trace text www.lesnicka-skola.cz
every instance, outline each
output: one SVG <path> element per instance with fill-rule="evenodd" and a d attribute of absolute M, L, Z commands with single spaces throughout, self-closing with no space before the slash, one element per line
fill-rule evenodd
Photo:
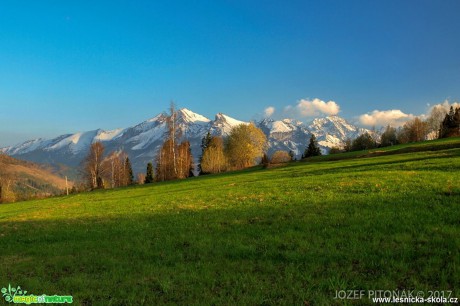
<path fill-rule="evenodd" d="M 413 297 L 411 298 L 372 298 L 372 302 L 381 304 L 382 303 L 408 303 L 413 304 L 417 303 L 424 304 L 429 304 L 433 303 L 440 304 L 457 304 L 458 302 L 458 298 L 448 298 L 450 299 L 440 297 L 438 298 L 426 298 Z"/>
<path fill-rule="evenodd" d="M 366 298 L 370 300 L 374 303 L 426 303 L 458 304 L 458 298 L 452 296 L 452 291 L 438 291 L 440 290 L 432 291 L 408 290 L 337 290 L 335 293 L 334 299 L 350 300 L 364 299 Z"/>

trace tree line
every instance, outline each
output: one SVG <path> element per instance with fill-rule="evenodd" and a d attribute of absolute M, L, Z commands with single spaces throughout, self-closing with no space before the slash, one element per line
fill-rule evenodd
<path fill-rule="evenodd" d="M 199 162 L 197 166 L 198 171 L 197 175 L 220 173 L 228 171 L 239 170 L 261 164 L 263 165 L 285 163 L 294 160 L 294 152 L 276 151 L 269 159 L 266 153 L 267 149 L 267 136 L 253 123 L 236 125 L 232 128 L 226 137 L 220 136 L 212 136 L 209 131 L 202 139 L 201 144 L 201 154 L 198 158 Z M 176 111 L 173 105 L 170 108 L 167 123 L 167 133 L 164 142 L 155 158 L 156 168 L 153 169 L 153 163 L 148 163 L 144 179 L 144 183 L 151 183 L 155 181 L 162 181 L 186 178 L 193 175 L 192 171 L 195 167 L 190 148 L 190 143 L 182 137 L 180 130 L 178 127 Z M 321 154 L 318 144 L 314 135 L 310 139 L 310 144 L 303 154 L 303 158 Z"/>
<path fill-rule="evenodd" d="M 376 132 L 370 133 L 366 132 L 354 139 L 346 139 L 343 148 L 334 147 L 330 149 L 330 154 L 353 151 L 366 150 L 375 148 L 422 141 L 426 140 L 460 136 L 460 106 L 455 109 L 452 105 L 448 113 L 441 105 L 436 105 L 431 111 L 429 116 L 425 119 L 416 117 L 406 122 L 402 127 L 396 128 L 388 124 L 379 138 Z"/>
<path fill-rule="evenodd" d="M 209 174 L 242 169 L 260 164 L 266 166 L 280 164 L 295 160 L 294 151 L 275 151 L 270 158 L 266 155 L 267 139 L 264 133 L 252 123 L 234 126 L 226 137 L 212 136 L 209 131 L 202 140 L 197 174 Z M 429 116 L 425 118 L 416 117 L 406 122 L 402 127 L 396 128 L 388 125 L 379 137 L 375 130 L 370 133 L 366 132 L 354 139 L 346 139 L 342 148 L 335 147 L 330 150 L 330 154 L 347 151 L 367 150 L 374 148 L 421 141 L 428 139 L 460 136 L 460 107 L 454 109 L 451 105 L 449 113 L 440 105 L 433 107 Z M 183 137 L 182 131 L 179 127 L 178 116 L 175 106 L 171 104 L 166 121 L 166 131 L 165 140 L 158 151 L 155 159 L 155 169 L 152 162 L 148 163 L 145 174 L 139 174 L 137 180 L 139 184 L 187 178 L 194 175 L 195 166 L 189 141 Z M 103 146 L 99 143 L 94 143 L 85 162 L 85 171 L 88 184 L 90 189 L 126 186 L 134 183 L 132 171 L 129 159 L 125 153 L 121 152 L 112 153 L 107 157 L 103 159 Z M 322 154 L 315 135 L 311 134 L 309 142 L 301 157 L 303 159 Z"/>
<path fill-rule="evenodd" d="M 87 189 L 111 188 L 131 185 L 135 183 L 142 184 L 187 178 L 191 176 L 219 173 L 228 171 L 239 170 L 261 164 L 265 166 L 285 163 L 295 160 L 295 154 L 291 151 L 275 151 L 269 159 L 267 155 L 267 136 L 253 123 L 234 126 L 226 137 L 220 136 L 212 136 L 209 131 L 203 138 L 201 144 L 201 153 L 197 167 L 197 173 L 194 173 L 195 166 L 189 141 L 183 137 L 178 120 L 178 115 L 175 106 L 171 104 L 166 120 L 166 130 L 163 144 L 160 147 L 154 159 L 155 163 L 149 162 L 146 167 L 146 172 L 138 175 L 137 182 L 133 180 L 132 169 L 127 155 L 122 152 L 113 152 L 104 158 L 104 148 L 101 142 L 93 143 L 84 162 L 83 172 Z M 321 151 L 317 142 L 315 135 L 311 135 L 308 145 L 303 153 L 302 158 L 321 155 Z"/>
<path fill-rule="evenodd" d="M 182 136 L 182 131 L 179 126 L 178 115 L 175 107 L 172 103 L 166 118 L 166 130 L 164 140 L 154 159 L 155 163 L 148 162 L 145 174 L 139 174 L 136 182 L 133 177 L 133 173 L 128 156 L 122 151 L 112 152 L 108 156 L 104 156 L 104 145 L 100 142 L 96 142 L 91 145 L 89 152 L 83 162 L 82 171 L 84 183 L 81 189 L 89 189 L 89 190 L 127 186 L 137 183 L 142 184 L 187 178 L 194 175 L 195 165 L 191 150 L 190 142 Z M 202 153 L 199 159 L 198 174 L 220 173 L 226 171 L 244 169 L 258 164 L 266 150 L 267 140 L 265 134 L 252 123 L 234 126 L 227 137 L 213 136 L 208 132 L 201 144 Z"/>
<path fill-rule="evenodd" d="M 96 142 L 90 145 L 89 153 L 83 161 L 82 174 L 84 186 L 79 188 L 84 189 L 90 189 L 90 190 L 106 188 L 114 188 L 132 185 L 134 184 L 134 178 L 131 163 L 127 154 L 122 151 L 111 152 L 109 155 L 104 157 L 105 148 L 101 142 Z"/>
<path fill-rule="evenodd" d="M 219 136 L 211 136 L 209 132 L 203 139 L 201 145 L 202 151 L 199 168 L 201 174 L 215 173 L 219 173 L 232 170 L 239 170 L 257 165 L 261 160 L 267 147 L 267 139 L 264 133 L 252 123 L 248 124 L 243 124 L 233 127 L 226 138 Z"/>
<path fill-rule="evenodd" d="M 106 155 L 104 145 L 100 142 L 91 143 L 89 152 L 82 164 L 81 171 L 83 180 L 80 186 L 72 188 L 71 192 L 108 188 L 114 188 L 132 185 L 187 178 L 193 176 L 195 167 L 189 141 L 183 137 L 178 120 L 178 113 L 172 103 L 166 121 L 166 132 L 165 139 L 154 159 L 155 163 L 155 169 L 152 162 L 147 164 L 146 173 L 138 174 L 137 182 L 134 178 L 131 163 L 127 154 L 121 150 L 112 152 Z M 267 139 L 264 133 L 252 123 L 234 126 L 226 137 L 212 136 L 209 131 L 202 140 L 197 174 L 209 174 L 242 169 L 261 164 L 266 167 L 289 162 L 296 159 L 293 151 L 275 151 L 271 157 L 267 157 Z M 424 119 L 417 117 L 407 122 L 400 129 L 388 125 L 385 130 L 379 138 L 376 133 L 365 133 L 352 140 L 347 138 L 342 148 L 332 148 L 329 153 L 333 154 L 338 152 L 364 150 L 404 143 L 422 141 L 428 138 L 440 138 L 460 136 L 460 106 L 455 109 L 451 106 L 448 113 L 441 107 L 434 107 L 429 117 Z M 0 202 L 15 201 L 15 195 L 13 191 L 14 179 L 2 171 L 0 166 Z M 322 154 L 315 136 L 311 134 L 309 142 L 302 155 L 302 159 Z"/>

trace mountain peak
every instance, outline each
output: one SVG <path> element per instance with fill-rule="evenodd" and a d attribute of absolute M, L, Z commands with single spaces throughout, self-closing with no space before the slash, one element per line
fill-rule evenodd
<path fill-rule="evenodd" d="M 163 113 L 161 113 L 152 118 L 145 121 L 146 122 L 152 122 L 161 121 L 166 118 L 166 115 Z"/>
<path fill-rule="evenodd" d="M 344 139 L 347 137 L 355 138 L 359 132 L 358 128 L 350 124 L 343 118 L 336 115 L 319 118 L 314 119 L 312 123 L 308 128 L 315 133 L 317 137 L 320 135 L 324 135 L 328 134 L 330 138 L 335 136 L 334 142 L 339 142 L 339 139 Z"/>
<path fill-rule="evenodd" d="M 271 123 L 275 121 L 272 117 L 265 117 L 267 118 L 263 118 L 260 122 L 260 124 L 266 125 Z"/>
<path fill-rule="evenodd" d="M 247 123 L 233 118 L 229 116 L 222 113 L 218 113 L 217 115 L 216 113 L 215 120 L 217 122 L 225 122 L 232 126 L 240 125 L 241 124 L 245 124 Z"/>
<path fill-rule="evenodd" d="M 211 121 L 211 120 L 186 108 L 182 108 L 178 110 L 178 114 L 179 118 L 181 118 L 186 122 L 187 122 L 200 123 L 198 122 L 207 123 Z"/>
<path fill-rule="evenodd" d="M 347 121 L 343 118 L 337 115 L 331 115 L 325 117 L 315 118 L 312 122 L 312 124 L 323 124 L 328 122 L 337 123 L 347 124 Z"/>
<path fill-rule="evenodd" d="M 231 117 L 222 113 L 217 113 L 216 116 L 216 121 L 225 121 L 231 124 L 232 123 L 239 124 L 246 123 L 243 121 L 241 121 Z"/>
<path fill-rule="evenodd" d="M 246 122 L 240 121 L 231 117 L 228 116 L 222 113 L 217 113 L 215 116 L 215 120 L 212 122 L 211 129 L 210 128 L 212 134 L 217 135 L 228 135 L 228 134 L 234 126 L 237 126 L 241 124 L 247 124 Z"/>
<path fill-rule="evenodd" d="M 0 152 L 37 162 L 78 166 L 94 141 L 103 141 L 108 152 L 123 149 L 131 158 L 135 172 L 145 171 L 145 165 L 155 159 L 156 153 L 161 146 L 165 137 L 167 113 L 160 113 L 155 117 L 132 127 L 105 131 L 100 129 L 91 131 L 62 135 L 52 139 L 38 139 L 5 148 L 0 148 Z M 354 138 L 366 130 L 356 127 L 337 115 L 328 117 L 318 118 L 307 124 L 294 119 L 285 119 L 279 120 L 268 118 L 256 123 L 267 136 L 269 144 L 268 149 L 270 153 L 279 150 L 291 150 L 299 155 L 305 148 L 307 139 L 314 133 L 324 151 L 333 146 L 339 146 L 347 138 Z M 193 156 L 198 157 L 201 153 L 201 139 L 209 131 L 214 136 L 227 136 L 235 126 L 249 123 L 232 118 L 222 113 L 217 113 L 213 121 L 186 108 L 177 109 L 179 125 L 184 138 L 190 140 Z"/>
<path fill-rule="evenodd" d="M 215 115 L 215 120 L 224 120 L 224 119 L 226 115 L 224 115 L 224 114 L 220 112 Z"/>

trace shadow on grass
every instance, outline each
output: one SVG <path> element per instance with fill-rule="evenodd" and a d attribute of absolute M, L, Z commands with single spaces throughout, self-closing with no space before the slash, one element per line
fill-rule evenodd
<path fill-rule="evenodd" d="M 370 197 L 357 198 L 353 204 L 336 201 L 310 206 L 293 203 L 287 206 L 253 206 L 224 210 L 183 210 L 176 212 L 148 214 L 132 214 L 115 218 L 82 218 L 58 221 L 1 222 L 0 242 L 2 247 L 0 273 L 0 285 L 16 284 L 35 294 L 72 294 L 76 304 L 92 305 L 107 304 L 121 305 L 170 303 L 175 304 L 298 304 L 304 302 L 332 305 L 335 290 L 358 289 L 428 289 L 459 290 L 459 211 L 452 201 L 435 206 L 407 201 L 390 196 L 383 202 L 373 203 Z"/>

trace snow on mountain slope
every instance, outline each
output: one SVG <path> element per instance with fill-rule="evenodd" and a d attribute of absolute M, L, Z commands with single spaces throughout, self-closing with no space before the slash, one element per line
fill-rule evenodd
<path fill-rule="evenodd" d="M 312 123 L 311 123 L 308 128 L 315 133 L 315 137 L 328 134 L 340 138 L 345 138 L 348 134 L 357 132 L 357 128 L 351 125 L 345 120 L 337 116 L 328 116 L 330 117 L 320 118 L 314 119 Z M 316 131 L 318 134 L 316 136 Z"/>
<path fill-rule="evenodd" d="M 0 152 L 10 155 L 23 154 L 46 146 L 49 142 L 49 140 L 44 140 L 46 139 L 38 138 L 40 139 L 30 140 L 16 146 L 11 146 L 0 149 Z"/>
<path fill-rule="evenodd" d="M 65 138 L 51 146 L 44 148 L 45 151 L 56 151 L 60 149 L 64 149 L 70 150 L 73 154 L 77 154 L 81 152 L 86 150 L 91 144 L 93 142 L 98 140 L 97 137 L 102 131 L 100 130 L 96 130 L 94 131 L 84 132 L 77 133 Z"/>
<path fill-rule="evenodd" d="M 286 118 L 285 120 L 279 121 L 268 121 L 266 122 L 266 126 L 270 131 L 270 133 L 288 133 L 293 131 L 294 129 L 295 131 L 295 126 L 291 125 L 289 121 Z"/>
<path fill-rule="evenodd" d="M 146 130 L 135 136 L 129 139 L 128 142 L 135 144 L 132 148 L 132 150 L 141 150 L 147 147 L 151 144 L 158 140 L 162 139 L 165 134 L 166 130 L 166 122 L 163 122 L 151 128 Z"/>
<path fill-rule="evenodd" d="M 109 141 L 121 136 L 124 130 L 125 129 L 114 129 L 116 130 L 106 131 L 102 131 L 101 129 L 100 133 L 94 138 L 100 141 Z"/>
<path fill-rule="evenodd" d="M 344 119 L 340 117 L 336 116 L 329 116 L 327 117 L 314 119 L 308 127 L 308 129 L 317 137 L 319 145 L 325 148 L 331 148 L 335 146 L 341 147 L 343 145 L 343 141 L 347 138 L 355 138 L 366 131 L 365 129 L 359 128 L 350 124 Z"/>
<path fill-rule="evenodd" d="M 227 136 L 233 127 L 242 124 L 249 124 L 246 122 L 240 121 L 238 120 L 221 113 L 217 113 L 215 117 L 215 120 L 211 123 L 210 127 L 210 131 L 212 135 L 223 136 Z"/>
<path fill-rule="evenodd" d="M 197 137 L 198 135 L 202 135 L 206 133 L 209 129 L 209 125 L 211 120 L 201 115 L 194 113 L 187 109 L 183 108 L 178 111 L 178 122 L 179 128 L 182 134 L 182 137 L 188 139 Z"/>
<path fill-rule="evenodd" d="M 272 128 L 272 132 L 277 133 L 291 132 L 293 128 L 287 125 L 282 121 L 277 121 L 273 123 Z"/>
<path fill-rule="evenodd" d="M 305 124 L 299 121 L 290 119 L 284 119 L 280 121 L 275 121 L 272 119 L 264 119 L 259 123 L 259 127 L 264 131 L 268 138 L 269 148 L 269 154 L 277 150 L 292 150 L 298 159 L 301 156 L 312 134 L 315 135 L 323 153 L 327 154 L 330 148 L 335 147 L 342 147 L 343 143 L 346 138 L 354 138 L 366 131 L 365 129 L 361 129 L 354 126 L 349 123 L 344 119 L 337 116 L 330 116 L 328 117 L 315 119 L 309 124 Z"/>
<path fill-rule="evenodd" d="M 183 119 L 184 122 L 199 124 L 205 124 L 210 122 L 211 120 L 201 115 L 195 113 L 185 108 L 183 108 L 178 111 L 179 115 L 179 117 Z"/>
<path fill-rule="evenodd" d="M 147 163 L 154 160 L 156 153 L 163 143 L 167 127 L 167 114 L 160 114 L 132 127 L 110 131 L 98 130 L 62 135 L 53 139 L 38 139 L 25 142 L 21 144 L 0 149 L 0 151 L 17 158 L 43 163 L 62 164 L 74 167 L 79 165 L 88 152 L 90 144 L 100 140 L 108 152 L 123 150 L 129 155 L 135 172 L 144 172 Z M 341 146 L 346 138 L 353 138 L 366 131 L 352 125 L 345 120 L 337 116 L 316 119 L 307 124 L 291 119 L 276 120 L 266 119 L 256 123 L 268 137 L 268 155 L 277 150 L 292 150 L 299 158 L 307 146 L 311 134 L 315 135 L 324 153 L 334 146 Z M 184 108 L 178 111 L 177 123 L 183 139 L 190 141 L 193 156 L 197 159 L 201 153 L 201 140 L 208 131 L 213 135 L 226 137 L 233 127 L 247 122 L 241 121 L 221 113 L 216 114 L 215 119 L 211 120 Z"/>

